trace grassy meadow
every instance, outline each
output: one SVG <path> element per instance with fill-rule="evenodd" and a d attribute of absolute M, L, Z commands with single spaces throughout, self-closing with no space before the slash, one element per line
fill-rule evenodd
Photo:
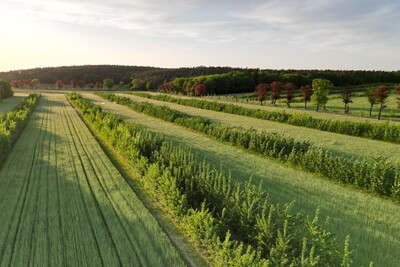
<path fill-rule="evenodd" d="M 400 250 L 400 224 L 397 219 L 400 215 L 400 211 L 397 204 L 332 182 L 316 175 L 300 171 L 272 160 L 261 157 L 210 139 L 201 134 L 195 133 L 178 126 L 134 112 L 126 107 L 106 101 L 92 94 L 84 94 L 84 97 L 100 105 L 105 109 L 122 115 L 126 119 L 145 126 L 155 132 L 161 132 L 169 139 L 177 143 L 190 146 L 199 156 L 231 173 L 234 180 L 243 182 L 252 177 L 252 181 L 257 184 L 262 182 L 264 187 L 270 194 L 271 201 L 278 203 L 285 203 L 295 201 L 293 209 L 298 212 L 312 216 L 317 208 L 321 207 L 321 215 L 330 217 L 330 230 L 337 233 L 339 240 L 344 240 L 346 235 L 350 235 L 351 246 L 356 250 L 353 263 L 357 266 L 367 266 L 370 260 L 377 266 L 396 266 L 400 259 L 398 255 L 392 252 Z M 242 123 L 250 118 L 229 116 L 225 113 L 219 117 L 213 113 L 209 113 L 204 110 L 184 109 L 189 113 L 199 112 L 203 116 L 209 117 L 224 123 Z M 355 155 L 365 153 L 359 148 L 353 147 L 347 151 L 355 151 Z M 338 139 L 339 137 L 332 135 L 326 138 Z M 395 152 L 391 157 L 398 162 Z M 345 141 L 345 144 L 352 144 L 353 140 Z M 381 142 L 374 141 L 377 148 Z M 384 148 L 377 155 L 385 153 Z M 337 148 L 338 153 L 345 153 Z M 272 126 L 259 126 L 268 128 Z M 222 117 L 228 117 L 225 121 Z M 306 133 L 311 137 L 311 133 Z M 275 128 L 279 128 L 277 124 Z M 293 129 L 291 131 L 298 132 Z"/>

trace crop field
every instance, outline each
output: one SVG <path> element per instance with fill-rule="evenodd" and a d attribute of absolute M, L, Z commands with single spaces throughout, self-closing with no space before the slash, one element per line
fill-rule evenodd
<path fill-rule="evenodd" d="M 295 200 L 294 211 L 312 215 L 317 207 L 321 207 L 321 216 L 330 216 L 330 222 L 329 229 L 337 234 L 339 240 L 344 240 L 345 236 L 349 234 L 351 247 L 356 250 L 354 256 L 354 266 L 367 266 L 369 261 L 373 261 L 375 266 L 396 266 L 400 259 L 400 255 L 394 251 L 400 251 L 400 224 L 397 219 L 400 215 L 400 210 L 397 204 L 387 200 L 334 183 L 316 175 L 293 168 L 277 162 L 216 141 L 182 127 L 153 118 L 134 111 L 124 106 L 109 102 L 97 96 L 90 94 L 84 94 L 84 97 L 101 106 L 105 109 L 120 114 L 127 119 L 143 125 L 155 132 L 161 132 L 169 139 L 177 143 L 187 145 L 202 158 L 227 171 L 230 171 L 234 180 L 243 182 L 252 177 L 252 181 L 256 184 L 262 181 L 265 189 L 270 193 L 270 200 L 276 203 L 286 203 Z M 281 130 L 278 124 L 272 125 L 265 121 L 261 123 L 257 120 L 253 121 L 241 116 L 224 114 L 218 116 L 217 112 L 210 112 L 193 108 L 172 106 L 190 114 L 205 116 L 222 123 L 236 125 L 240 124 L 245 127 L 260 127 L 264 130 L 271 128 L 276 131 L 284 131 L 288 134 L 297 134 L 297 127 L 291 126 L 287 129 Z M 365 153 L 370 153 L 382 144 L 387 143 L 359 138 L 345 138 L 343 145 L 350 145 L 359 140 L 359 148 L 356 144 L 348 150 L 336 148 L 334 142 L 338 142 L 342 136 L 324 132 L 326 140 L 333 139 L 331 144 L 326 144 L 327 148 L 340 154 L 357 155 L 364 154 L 361 142 L 372 142 L 365 146 Z M 386 149 L 378 150 L 376 156 L 385 155 L 385 151 L 395 145 L 389 143 Z M 304 135 L 310 136 L 321 132 L 313 130 L 299 134 L 299 138 Z M 390 159 L 396 162 L 400 162 L 394 148 Z"/>
<path fill-rule="evenodd" d="M 274 132 L 295 138 L 297 140 L 306 140 L 310 141 L 317 146 L 320 146 L 331 151 L 334 155 L 350 157 L 355 157 L 362 156 L 385 157 L 394 162 L 400 162 L 400 158 L 399 153 L 400 149 L 400 145 L 350 136 L 327 132 L 270 121 L 224 113 L 185 106 L 173 103 L 141 98 L 136 96 L 124 94 L 119 95 L 128 97 L 135 101 L 145 101 L 159 105 L 164 105 L 176 110 L 195 116 L 199 116 L 207 118 L 214 122 L 236 126 L 241 126 L 247 128 L 252 128 L 269 132 Z"/>
<path fill-rule="evenodd" d="M 0 236 L 0 266 L 187 266 L 186 262 L 153 216 L 137 197 L 132 189 L 108 158 L 88 129 L 63 95 L 45 94 L 40 101 L 25 130 L 9 155 L 0 172 L 0 203 L 1 207 L 0 222 L 2 229 Z"/>
<path fill-rule="evenodd" d="M 0 116 L 4 115 L 6 113 L 16 106 L 17 104 L 21 102 L 23 98 L 27 96 L 29 94 L 16 92 L 15 94 L 14 92 L 14 96 L 3 99 L 0 102 Z"/>

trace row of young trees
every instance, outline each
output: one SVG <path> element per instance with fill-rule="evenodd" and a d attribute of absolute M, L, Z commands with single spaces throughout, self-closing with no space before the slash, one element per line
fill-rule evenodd
<path fill-rule="evenodd" d="M 303 113 L 294 113 L 292 114 L 280 111 L 272 111 L 248 108 L 238 105 L 227 103 L 197 99 L 191 98 L 193 99 L 174 97 L 170 95 L 162 94 L 154 95 L 146 93 L 131 93 L 137 96 L 189 106 L 204 109 L 251 117 L 299 126 L 331 132 L 354 136 L 356 136 L 385 141 L 389 142 L 400 143 L 400 127 L 394 124 L 387 123 L 373 123 L 369 121 L 359 121 L 337 120 L 316 118 Z"/>
<path fill-rule="evenodd" d="M 8 154 L 11 150 L 12 146 L 21 133 L 25 127 L 27 123 L 29 116 L 38 102 L 41 94 L 31 94 L 26 98 L 14 108 L 6 114 L 0 118 L 0 166 L 3 164 Z M 0 82 L 1 85 L 1 79 Z"/>
<path fill-rule="evenodd" d="M 329 178 L 345 183 L 353 185 L 359 188 L 396 199 L 400 199 L 400 184 L 400 166 L 391 164 L 384 159 L 378 160 L 370 159 L 366 157 L 354 159 L 333 156 L 330 152 L 313 146 L 310 142 L 294 140 L 283 135 L 248 129 L 215 123 L 208 119 L 196 116 L 191 116 L 185 113 L 164 106 L 160 106 L 145 102 L 136 102 L 126 97 L 122 97 L 107 93 L 98 93 L 98 95 L 113 102 L 127 106 L 136 111 L 158 118 L 165 120 L 204 134 L 212 138 L 250 151 L 257 154 L 277 159 L 283 162 L 287 162 L 300 167 L 308 171 L 320 173 Z"/>
<path fill-rule="evenodd" d="M 261 105 L 267 99 L 269 90 L 271 92 L 270 95 L 271 104 L 275 106 L 276 105 L 276 101 L 280 99 L 282 92 L 286 98 L 286 104 L 290 109 L 290 104 L 297 92 L 297 87 L 291 82 L 285 84 L 275 81 L 270 84 L 266 83 L 259 84 L 254 88 Z M 327 104 L 329 97 L 329 93 L 332 89 L 333 85 L 329 80 L 323 79 L 313 79 L 312 86 L 308 85 L 300 86 L 301 98 L 305 105 L 305 109 L 307 109 L 307 102 L 311 101 L 316 104 L 316 111 L 319 111 L 320 106 L 324 106 Z M 366 92 L 366 95 L 370 104 L 370 118 L 372 115 L 372 109 L 375 104 L 379 104 L 378 120 L 380 120 L 382 110 L 386 107 L 385 103 L 386 103 L 390 93 L 390 86 L 381 85 Z M 344 106 L 344 113 L 349 115 L 349 104 L 353 102 L 352 97 L 355 95 L 351 85 L 345 85 L 341 90 L 341 95 Z M 399 96 L 398 108 L 400 108 L 400 85 L 395 88 Z"/>
<path fill-rule="evenodd" d="M 186 148 L 167 141 L 161 135 L 152 133 L 139 125 L 125 122 L 121 117 L 103 111 L 100 106 L 95 105 L 75 94 L 70 94 L 70 99 L 105 142 L 114 149 L 131 165 L 135 167 L 141 175 L 138 179 L 143 188 L 158 202 L 161 209 L 172 217 L 174 221 L 196 247 L 200 249 L 213 266 L 351 266 L 351 253 L 346 239 L 344 252 L 339 251 L 335 235 L 319 224 L 318 210 L 314 219 L 305 218 L 299 214 L 291 214 L 290 205 L 281 206 L 269 203 L 267 192 L 260 186 L 254 186 L 250 181 L 244 184 L 233 183 L 231 177 L 220 170 L 211 166 L 204 161 L 198 160 L 190 148 Z"/>

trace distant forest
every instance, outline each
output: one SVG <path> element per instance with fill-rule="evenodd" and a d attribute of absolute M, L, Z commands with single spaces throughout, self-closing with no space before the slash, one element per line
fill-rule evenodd
<path fill-rule="evenodd" d="M 281 81 L 282 82 L 292 82 L 298 86 L 309 84 L 316 78 L 328 79 L 336 86 L 368 84 L 373 83 L 400 83 L 400 71 L 364 71 L 356 70 L 352 71 L 342 70 L 287 70 L 257 69 L 222 67 L 209 67 L 203 66 L 188 68 L 164 68 L 140 66 L 106 65 L 85 65 L 83 66 L 70 66 L 38 68 L 5 72 L 0 72 L 0 79 L 4 79 L 9 81 L 16 80 L 26 80 L 39 79 L 41 84 L 53 84 L 58 80 L 62 80 L 65 84 L 69 84 L 71 80 L 82 80 L 87 84 L 101 82 L 106 79 L 112 79 L 114 84 L 122 84 L 139 89 L 155 90 L 162 84 L 172 81 L 176 81 L 177 78 L 204 77 L 199 80 L 206 80 L 209 75 L 215 76 L 213 78 L 220 77 L 220 74 L 229 74 L 233 79 L 233 83 L 244 83 L 237 86 L 236 91 L 252 91 L 258 83 L 263 82 Z"/>

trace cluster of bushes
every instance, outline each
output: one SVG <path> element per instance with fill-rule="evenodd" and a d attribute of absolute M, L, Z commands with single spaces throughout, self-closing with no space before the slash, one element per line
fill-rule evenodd
<path fill-rule="evenodd" d="M 0 120 L 0 165 L 2 165 L 6 158 L 14 143 L 22 132 L 26 125 L 28 121 L 29 116 L 37 104 L 41 94 L 30 94 L 30 95 L 9 112 L 3 116 Z"/>
<path fill-rule="evenodd" d="M 379 123 L 373 123 L 368 121 L 356 122 L 345 120 L 321 119 L 302 113 L 296 113 L 290 114 L 278 111 L 271 111 L 256 109 L 252 109 L 229 103 L 223 103 L 215 101 L 211 101 L 196 99 L 191 99 L 175 97 L 163 94 L 154 95 L 146 93 L 131 93 L 137 96 L 188 106 L 204 109 L 222 112 L 278 122 L 298 126 L 336 133 L 373 139 L 396 143 L 400 143 L 400 127 L 389 122 Z"/>
<path fill-rule="evenodd" d="M 354 159 L 333 156 L 329 152 L 314 146 L 309 141 L 299 141 L 274 133 L 261 132 L 254 129 L 248 129 L 215 123 L 205 118 L 199 117 L 194 117 L 182 112 L 177 111 L 164 106 L 159 106 L 144 102 L 135 102 L 126 97 L 122 97 L 107 93 L 99 93 L 100 96 L 114 102 L 128 106 L 134 110 L 155 117 L 168 121 L 205 134 L 213 138 L 223 142 L 227 142 L 235 146 L 249 150 L 258 154 L 278 159 L 283 162 L 287 162 L 293 165 L 298 166 L 308 171 L 322 174 L 327 177 L 383 196 L 391 197 L 394 199 L 400 199 L 400 166 L 392 164 L 384 158 L 375 159 L 363 158 Z"/>
<path fill-rule="evenodd" d="M 319 225 L 318 211 L 314 219 L 303 217 L 299 214 L 293 214 L 290 210 L 291 205 L 278 206 L 268 202 L 268 195 L 264 189 L 253 185 L 250 181 L 244 185 L 232 182 L 230 176 L 204 162 L 199 161 L 189 148 L 178 146 L 165 140 L 162 135 L 153 133 L 141 126 L 125 122 L 121 117 L 104 111 L 99 107 L 75 94 L 70 94 L 69 99 L 75 105 L 101 138 L 139 171 L 141 184 L 145 191 L 155 199 L 163 211 L 169 214 L 195 246 L 201 249 L 213 266 L 318 266 L 349 266 L 351 262 L 348 240 L 346 240 L 344 253 L 340 251 L 334 234 L 327 231 L 326 225 Z"/>
<path fill-rule="evenodd" d="M 13 95 L 13 90 L 12 92 L 11 84 L 9 82 L 0 79 L 0 100 L 11 96 Z"/>

